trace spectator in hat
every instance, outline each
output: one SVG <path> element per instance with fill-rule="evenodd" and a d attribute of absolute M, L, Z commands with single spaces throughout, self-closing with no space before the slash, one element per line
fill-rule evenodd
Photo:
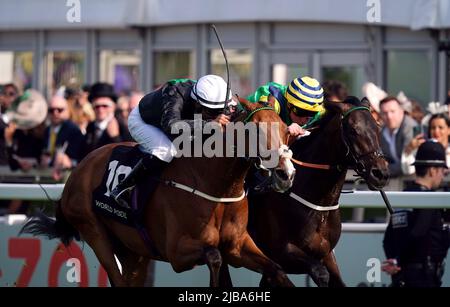
<path fill-rule="evenodd" d="M 47 113 L 47 104 L 44 98 L 39 92 L 30 89 L 20 96 L 13 102 L 12 102 L 8 111 L 5 115 L 8 123 L 4 130 L 4 135 L 6 146 L 9 166 L 13 170 L 19 170 L 26 172 L 38 166 L 40 158 L 44 145 L 43 133 L 45 128 L 45 120 Z M 21 200 L 13 200 L 8 203 L 7 212 L 9 214 L 26 212 L 27 204 Z"/>
<path fill-rule="evenodd" d="M 17 99 L 7 113 L 8 125 L 5 129 L 5 138 L 10 166 L 12 170 L 19 169 L 26 171 L 34 167 L 38 166 L 43 147 L 43 132 L 45 128 L 45 121 L 47 114 L 47 103 L 41 94 L 35 90 L 30 89 Z"/>
<path fill-rule="evenodd" d="M 449 228 L 443 226 L 443 209 L 414 209 L 412 210 L 399 210 L 392 215 L 383 241 L 383 245 L 387 259 L 383 264 L 382 270 L 392 276 L 392 287 L 439 287 L 444 270 L 444 262 L 450 243 L 450 235 Z M 438 141 L 426 141 L 419 147 L 414 164 L 416 168 L 416 180 L 404 190 L 406 191 L 423 191 L 427 192 L 436 190 L 440 185 L 448 168 L 446 161 L 445 149 Z"/>
<path fill-rule="evenodd" d="M 95 115 L 95 120 L 89 123 L 86 129 L 84 155 L 104 145 L 123 141 L 126 133 L 126 128 L 122 125 L 119 122 L 114 116 L 116 107 L 117 97 L 113 89 L 112 85 L 100 82 L 95 84 L 91 87 L 88 99 L 91 103 L 94 109 Z"/>
<path fill-rule="evenodd" d="M 363 85 L 362 90 L 363 95 L 369 100 L 371 108 L 371 113 L 376 122 L 380 125 L 383 125 L 383 121 L 380 114 L 380 101 L 387 97 L 388 95 L 387 93 L 380 88 L 375 85 L 374 83 L 368 82 Z"/>

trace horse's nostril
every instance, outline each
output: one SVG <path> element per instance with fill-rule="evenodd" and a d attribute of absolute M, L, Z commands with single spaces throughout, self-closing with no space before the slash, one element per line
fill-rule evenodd
<path fill-rule="evenodd" d="M 289 178 L 285 171 L 281 169 L 276 169 L 275 172 L 278 178 L 279 178 L 284 181 L 284 180 L 288 180 Z"/>
<path fill-rule="evenodd" d="M 380 169 L 376 168 L 372 169 L 371 172 L 372 176 L 380 180 L 386 178 L 386 177 Z"/>

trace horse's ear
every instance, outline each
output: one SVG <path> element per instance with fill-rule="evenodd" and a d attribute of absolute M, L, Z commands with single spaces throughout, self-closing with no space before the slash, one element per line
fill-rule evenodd
<path fill-rule="evenodd" d="M 357 97 L 353 96 L 349 96 L 345 98 L 343 102 L 346 103 L 348 103 L 355 106 L 359 106 L 361 105 L 361 101 Z"/>
<path fill-rule="evenodd" d="M 366 107 L 370 108 L 371 106 L 370 102 L 367 97 L 364 97 L 361 101 L 361 105 Z"/>
<path fill-rule="evenodd" d="M 268 99 L 267 106 L 271 107 L 271 108 L 275 109 L 275 105 L 276 101 L 275 97 L 273 95 L 269 95 Z"/>
<path fill-rule="evenodd" d="M 253 103 L 242 97 L 238 97 L 239 101 L 240 104 L 247 110 L 252 111 L 257 108 L 257 104 L 255 103 Z"/>
<path fill-rule="evenodd" d="M 348 106 L 346 109 L 346 105 L 345 103 L 333 102 L 328 101 L 324 101 L 324 106 L 327 111 L 330 111 L 335 113 L 342 114 L 346 112 L 348 108 Z"/>

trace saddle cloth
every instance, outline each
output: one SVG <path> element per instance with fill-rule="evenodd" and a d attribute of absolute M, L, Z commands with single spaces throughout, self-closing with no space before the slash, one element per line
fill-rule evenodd
<path fill-rule="evenodd" d="M 131 209 L 125 208 L 116 203 L 114 199 L 110 197 L 110 193 L 118 183 L 126 177 L 137 163 L 143 154 L 137 145 L 133 147 L 125 146 L 118 146 L 114 148 L 106 167 L 101 184 L 93 191 L 93 207 L 94 211 L 111 218 L 119 222 L 129 226 L 136 227 L 142 225 L 143 212 L 146 202 L 151 195 L 149 194 L 155 189 L 149 189 L 148 186 L 157 184 L 156 179 L 149 174 L 142 180 L 137 185 L 133 190 L 130 205 Z"/>

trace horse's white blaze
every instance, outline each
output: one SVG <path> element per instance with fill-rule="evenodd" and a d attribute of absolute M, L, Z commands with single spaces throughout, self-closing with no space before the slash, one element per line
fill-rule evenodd
<path fill-rule="evenodd" d="M 293 154 L 291 150 L 289 149 L 287 145 L 283 144 L 282 144 L 279 149 L 279 155 L 281 162 L 282 168 L 286 173 L 290 179 L 294 176 L 295 172 L 295 168 L 291 160 Z"/>
<path fill-rule="evenodd" d="M 295 168 L 293 164 L 290 159 L 284 159 L 283 163 L 284 165 L 285 172 L 286 172 L 290 180 L 291 179 L 292 179 L 295 173 Z"/>

